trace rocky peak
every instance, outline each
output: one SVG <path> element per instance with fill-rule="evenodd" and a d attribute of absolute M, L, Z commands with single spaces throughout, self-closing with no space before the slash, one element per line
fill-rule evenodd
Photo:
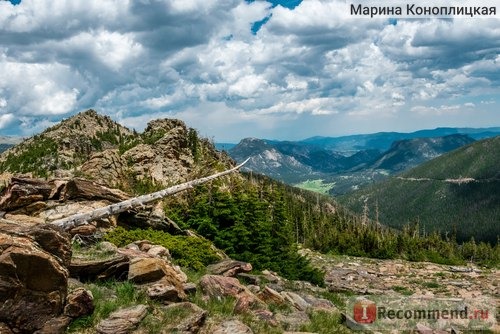
<path fill-rule="evenodd" d="M 199 138 L 195 130 L 187 127 L 183 121 L 175 119 L 161 119 L 150 121 L 144 132 L 139 134 L 120 125 L 107 116 L 99 115 L 94 109 L 89 109 L 63 121 L 56 125 L 14 147 L 0 155 L 0 172 L 21 173 L 29 173 L 33 176 L 52 177 L 68 177 L 80 175 L 129 190 L 141 187 L 151 188 L 158 185 L 164 185 L 185 181 L 192 178 L 191 174 L 202 173 L 208 174 L 215 171 L 208 166 L 229 166 L 232 162 L 227 156 L 216 151 L 212 143 L 205 139 Z"/>
<path fill-rule="evenodd" d="M 132 131 L 120 125 L 107 116 L 98 115 L 96 111 L 89 109 L 63 121 L 39 134 L 29 138 L 0 155 L 0 170 L 15 173 L 31 173 L 38 176 L 49 176 L 55 174 L 59 171 L 73 171 L 93 154 L 107 149 L 116 148 L 127 138 L 133 135 Z"/>
<path fill-rule="evenodd" d="M 255 138 L 244 138 L 234 147 L 230 150 L 231 154 L 236 160 L 245 159 L 249 156 L 260 153 L 264 151 L 273 149 L 273 147 L 261 139 Z"/>
<path fill-rule="evenodd" d="M 185 131 L 187 131 L 187 128 L 184 122 L 180 120 L 176 119 L 158 119 L 149 122 L 145 130 L 145 133 L 148 133 L 161 131 L 168 132 L 175 128 L 181 128 Z"/>

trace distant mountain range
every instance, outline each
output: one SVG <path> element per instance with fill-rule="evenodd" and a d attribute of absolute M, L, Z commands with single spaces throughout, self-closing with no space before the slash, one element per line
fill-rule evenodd
<path fill-rule="evenodd" d="M 371 134 L 354 135 L 337 137 L 313 137 L 300 141 L 301 142 L 315 145 L 327 149 L 338 151 L 356 151 L 370 149 L 376 149 L 384 151 L 390 148 L 395 141 L 408 139 L 421 138 L 441 137 L 456 134 L 465 134 L 476 140 L 492 137 L 500 135 L 500 127 L 482 128 L 457 128 L 439 127 L 441 128 L 421 130 L 409 133 L 391 132 L 382 132 Z"/>
<path fill-rule="evenodd" d="M 21 142 L 23 138 L 19 137 L 9 136 L 0 136 L 0 153 L 4 152 L 5 151 L 11 147 Z"/>
<path fill-rule="evenodd" d="M 489 241 L 496 244 L 500 231 L 500 136 L 481 140 L 438 157 L 400 175 L 391 177 L 385 181 L 338 198 L 340 202 L 352 210 L 360 213 L 368 210 L 370 217 L 374 219 L 377 215 L 383 224 L 399 228 L 408 223 L 418 223 L 421 229 L 430 232 L 434 230 L 447 231 L 451 234 L 455 232 L 459 240 L 464 240 L 473 236 L 478 240 Z"/>
<path fill-rule="evenodd" d="M 404 171 L 479 139 L 500 135 L 500 128 L 475 129 L 471 128 L 438 128 L 433 130 L 423 130 L 411 133 L 389 132 L 339 137 L 314 137 L 300 141 L 281 141 L 252 138 L 243 139 L 239 144 L 228 149 L 228 154 L 238 162 L 250 158 L 247 169 L 295 185 L 336 195 L 347 193 L 396 173 Z M 219 146 L 231 147 L 227 143 Z"/>

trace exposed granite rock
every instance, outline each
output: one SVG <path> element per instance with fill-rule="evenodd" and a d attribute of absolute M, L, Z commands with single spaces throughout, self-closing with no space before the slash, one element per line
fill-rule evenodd
<path fill-rule="evenodd" d="M 141 284 L 148 283 L 146 289 L 149 296 L 153 298 L 166 302 L 172 302 L 186 299 L 183 283 L 185 283 L 185 274 L 179 269 L 174 268 L 171 264 L 159 258 L 148 258 L 150 257 L 141 258 L 137 257 L 130 260 L 130 264 L 128 276 L 128 280 Z"/>
<path fill-rule="evenodd" d="M 30 226 L 32 226 L 45 223 L 44 222 L 44 220 L 40 218 L 27 215 L 23 214 L 16 214 L 6 213 L 4 217 L 6 220 L 15 221 L 15 222 L 20 223 L 26 226 L 32 225 Z"/>
<path fill-rule="evenodd" d="M 164 277 L 165 273 L 163 269 L 163 262 L 161 259 L 153 258 L 135 258 L 130 261 L 130 265 L 127 279 L 135 283 L 146 283 L 156 281 Z"/>
<path fill-rule="evenodd" d="M 284 314 L 278 313 L 276 316 L 277 321 L 282 324 L 285 330 L 296 331 L 300 329 L 304 325 L 310 322 L 310 320 L 306 312 L 302 311 L 296 311 L 289 314 Z"/>
<path fill-rule="evenodd" d="M 239 283 L 239 282 L 236 278 L 213 275 L 204 275 L 200 280 L 199 284 L 205 294 L 211 297 L 217 298 L 230 296 L 236 298 L 236 302 L 234 310 L 237 313 L 242 313 L 247 311 L 252 308 L 266 308 L 266 306 L 247 288 Z"/>
<path fill-rule="evenodd" d="M 188 130 L 185 124 L 181 120 L 165 119 L 159 119 L 149 123 L 142 136 L 146 143 L 137 145 L 126 152 L 121 157 L 126 161 L 129 169 L 129 174 L 135 179 L 140 180 L 146 175 L 150 176 L 153 183 L 164 185 L 168 183 L 178 183 L 186 181 L 186 178 L 194 164 L 194 160 L 188 142 Z"/>
<path fill-rule="evenodd" d="M 69 293 L 66 299 L 66 304 L 64 308 L 64 315 L 72 318 L 76 318 L 82 316 L 90 314 L 94 311 L 93 296 L 91 292 L 83 288 L 77 288 Z"/>
<path fill-rule="evenodd" d="M 118 181 L 123 180 L 125 176 L 126 161 L 121 157 L 117 149 L 108 149 L 101 152 L 94 153 L 81 167 L 80 169 L 82 173 L 98 180 L 106 180 L 109 184 L 117 186 Z"/>
<path fill-rule="evenodd" d="M 208 272 L 215 275 L 221 275 L 227 277 L 232 277 L 236 276 L 236 274 L 244 272 L 249 272 L 252 270 L 252 266 L 250 263 L 232 260 L 233 259 L 226 259 L 222 261 L 208 266 L 207 269 Z"/>
<path fill-rule="evenodd" d="M 317 253 L 307 249 L 301 249 L 301 254 L 308 257 L 314 265 L 326 271 L 325 282 L 329 291 L 354 293 L 358 294 L 391 295 L 397 296 L 402 292 L 416 296 L 477 298 L 482 295 L 489 296 L 498 301 L 498 282 L 499 269 L 493 269 L 483 272 L 473 264 L 466 267 L 453 267 L 426 262 L 412 262 L 401 260 L 388 260 L 370 259 L 345 256 L 330 256 Z M 407 277 L 413 277 L 409 281 Z"/>
<path fill-rule="evenodd" d="M 44 250 L 50 253 L 58 258 L 65 267 L 69 265 L 71 261 L 72 253 L 71 246 L 68 234 L 50 225 L 38 225 L 33 227 L 26 231 Z"/>
<path fill-rule="evenodd" d="M 126 277 L 129 269 L 129 261 L 127 257 L 118 253 L 113 253 L 101 258 L 87 258 L 84 253 L 77 256 L 73 256 L 69 269 L 71 277 L 74 277 L 83 280 L 107 279 L 112 278 L 122 279 Z M 89 251 L 94 253 L 94 250 Z"/>
<path fill-rule="evenodd" d="M 265 286 L 257 295 L 261 300 L 268 304 L 272 304 L 281 305 L 285 303 L 285 300 L 283 296 L 278 292 L 267 286 Z"/>
<path fill-rule="evenodd" d="M 177 302 L 181 300 L 179 294 L 178 289 L 174 286 L 165 281 L 158 281 L 148 286 L 146 290 L 148 296 L 152 299 L 167 303 L 170 302 Z"/>
<path fill-rule="evenodd" d="M 226 277 L 215 275 L 204 275 L 200 280 L 199 284 L 202 289 L 204 293 L 211 297 L 224 297 L 229 296 L 236 297 L 243 293 L 247 293 L 251 294 L 246 287 L 241 284 L 237 279 L 230 277 Z"/>
<path fill-rule="evenodd" d="M 101 334 L 130 334 L 133 330 L 137 328 L 140 323 L 146 316 L 148 312 L 148 306 L 140 304 L 113 312 L 108 318 L 103 320 L 98 324 L 97 328 L 97 332 Z"/>
<path fill-rule="evenodd" d="M 252 309 L 264 309 L 268 307 L 257 298 L 248 290 L 248 293 L 242 293 L 237 296 L 237 298 L 233 311 L 236 314 L 241 314 L 247 312 Z"/>
<path fill-rule="evenodd" d="M 150 248 L 147 251 L 148 254 L 154 257 L 167 258 L 165 259 L 171 260 L 171 256 L 170 253 L 168 249 L 162 246 L 158 245 L 155 245 Z"/>
<path fill-rule="evenodd" d="M 168 313 L 181 314 L 181 316 L 176 319 L 169 324 L 164 328 L 163 333 L 195 334 L 198 333 L 204 324 L 208 314 L 208 312 L 202 309 L 196 305 L 192 303 L 188 302 L 178 303 L 169 305 L 164 308 L 164 312 Z"/>
<path fill-rule="evenodd" d="M 67 291 L 68 271 L 64 265 L 70 254 L 70 241 L 68 235 L 51 226 L 38 226 L 34 229 L 26 228 L 17 224 L 2 222 L 0 226 L 0 301 L 0 322 L 3 322 L 16 332 L 34 332 L 41 329 L 49 320 L 57 317 L 62 314 Z M 50 251 L 54 252 L 58 256 L 52 255 Z"/>
<path fill-rule="evenodd" d="M 253 332 L 250 328 L 240 321 L 238 320 L 228 320 L 221 323 L 221 324 L 214 328 L 213 334 L 253 334 Z"/>
<path fill-rule="evenodd" d="M 332 312 L 334 311 L 338 311 L 338 310 L 334 304 L 330 301 L 326 299 L 320 298 L 318 298 L 312 295 L 308 294 L 304 294 L 300 296 L 304 299 L 303 300 L 307 302 L 309 306 L 309 308 L 315 311 L 328 311 Z"/>
<path fill-rule="evenodd" d="M 48 200 L 50 195 L 51 195 L 53 186 L 46 181 L 45 180 L 29 178 L 21 178 L 13 177 L 7 187 L 2 190 L 0 198 L 0 210 L 5 211 L 11 211 L 18 208 L 25 207 L 33 203 L 41 201 Z"/>
<path fill-rule="evenodd" d="M 274 327 L 278 326 L 279 325 L 277 320 L 276 320 L 275 316 L 272 311 L 267 310 L 259 309 L 261 310 L 256 310 L 252 311 L 252 313 L 259 321 L 263 321 Z"/>
<path fill-rule="evenodd" d="M 309 307 L 310 306 L 301 296 L 296 293 L 288 291 L 283 291 L 285 292 L 281 292 L 282 297 L 292 306 L 296 308 L 297 310 L 302 311 L 306 311 Z"/>
<path fill-rule="evenodd" d="M 74 199 L 87 200 L 105 200 L 112 203 L 123 201 L 129 198 L 129 195 L 120 190 L 107 187 L 85 179 L 75 178 L 66 183 L 65 187 L 61 190 L 60 199 L 65 201 Z"/>
<path fill-rule="evenodd" d="M 130 197 L 122 191 L 103 186 L 91 181 L 79 178 L 75 178 L 70 180 L 60 180 L 56 179 L 48 181 L 40 179 L 26 178 L 19 178 L 13 177 L 7 187 L 3 189 L 0 198 L 0 210 L 7 211 L 13 211 L 14 214 L 23 214 L 32 215 L 37 214 L 44 210 L 47 206 L 46 200 L 59 200 L 66 201 L 75 199 L 86 200 L 105 200 L 109 202 L 118 202 Z"/>
<path fill-rule="evenodd" d="M 45 323 L 41 329 L 34 332 L 34 334 L 61 334 L 65 333 L 67 328 L 71 322 L 73 320 L 69 317 L 64 315 L 58 317 L 50 319 Z"/>
<path fill-rule="evenodd" d="M 73 228 L 69 230 L 69 233 L 74 236 L 74 235 L 85 236 L 90 236 L 94 235 L 97 231 L 97 227 L 92 223 L 89 224 L 81 225 L 80 225 Z"/>

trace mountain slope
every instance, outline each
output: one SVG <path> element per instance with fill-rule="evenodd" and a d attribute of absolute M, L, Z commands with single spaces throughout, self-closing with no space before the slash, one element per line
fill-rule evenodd
<path fill-rule="evenodd" d="M 260 139 L 254 138 L 246 138 L 229 151 L 232 158 L 239 162 L 250 159 L 245 166 L 244 169 L 267 175 L 278 180 L 286 180 L 291 183 L 298 182 L 305 176 L 319 175 L 319 173 L 315 173 L 311 167 L 303 163 L 296 157 L 282 152 L 274 145 Z"/>
<path fill-rule="evenodd" d="M 474 142 L 469 136 L 460 134 L 455 134 L 442 137 L 423 138 L 407 139 L 394 142 L 389 150 L 383 153 L 369 168 L 374 169 L 383 169 L 395 172 L 406 170 L 437 157 L 445 153 Z"/>
<path fill-rule="evenodd" d="M 8 171 L 22 173 L 30 173 L 40 176 L 46 176 L 52 174 L 56 171 L 69 171 L 79 166 L 93 154 L 111 148 L 118 147 L 119 143 L 132 134 L 130 130 L 112 121 L 109 117 L 99 115 L 93 110 L 88 110 L 63 121 L 40 134 L 25 140 L 0 155 L 0 168 L 2 172 Z"/>
<path fill-rule="evenodd" d="M 477 240 L 485 240 L 495 244 L 500 233 L 500 167 L 500 136 L 479 141 L 441 156 L 398 176 L 340 198 L 341 203 L 358 212 L 363 212 L 365 200 L 373 218 L 378 213 L 381 223 L 394 227 L 401 227 L 409 222 L 418 222 L 421 228 L 428 232 L 434 230 L 456 234 L 459 239 L 464 240 L 473 235 Z"/>

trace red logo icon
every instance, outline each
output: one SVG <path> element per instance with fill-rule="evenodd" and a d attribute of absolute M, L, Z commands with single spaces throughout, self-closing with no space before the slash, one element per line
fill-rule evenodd
<path fill-rule="evenodd" d="M 358 301 L 354 304 L 353 310 L 354 314 L 354 319 L 357 323 L 364 324 L 369 324 L 373 323 L 376 319 L 376 313 L 377 309 L 375 303 L 366 299 Z"/>

